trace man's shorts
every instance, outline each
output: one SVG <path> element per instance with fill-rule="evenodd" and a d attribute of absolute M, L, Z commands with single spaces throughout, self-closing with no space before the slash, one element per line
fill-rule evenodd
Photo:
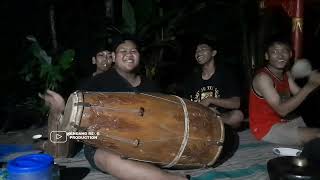
<path fill-rule="evenodd" d="M 302 144 L 303 140 L 303 136 L 299 134 L 299 127 L 306 127 L 306 125 L 303 120 L 302 117 L 298 117 L 298 118 L 291 120 L 287 122 L 274 124 L 267 134 L 262 138 L 262 140 L 267 142 L 279 144 L 292 145 L 298 145 Z"/>
<path fill-rule="evenodd" d="M 91 166 L 92 167 L 97 170 L 101 171 L 96 165 L 94 161 L 94 156 L 97 149 L 94 147 L 88 145 L 84 145 L 84 153 L 87 160 Z"/>

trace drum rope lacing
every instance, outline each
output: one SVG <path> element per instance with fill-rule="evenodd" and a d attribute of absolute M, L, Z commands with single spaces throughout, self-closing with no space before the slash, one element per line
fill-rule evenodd
<path fill-rule="evenodd" d="M 174 101 L 164 98 L 152 95 L 151 94 L 139 93 L 140 94 L 147 96 L 148 96 L 159 99 L 170 102 L 176 104 L 180 104 L 178 103 L 175 101 Z M 172 96 L 180 98 L 180 97 L 173 95 Z"/>
<path fill-rule="evenodd" d="M 183 108 L 185 119 L 184 117 L 185 122 L 184 137 L 182 141 L 182 143 L 178 152 L 174 159 L 167 165 L 163 167 L 168 168 L 169 168 L 175 165 L 180 159 L 184 151 L 188 141 L 189 137 L 189 116 L 186 104 L 182 98 L 174 95 L 173 96 L 179 99 Z"/>
<path fill-rule="evenodd" d="M 189 121 L 189 116 L 186 104 L 182 98 L 178 96 L 172 95 L 174 97 L 178 98 L 181 103 L 182 107 L 183 107 L 185 124 L 184 137 L 182 141 L 182 143 L 178 152 L 174 159 L 167 165 L 164 166 L 164 168 L 169 168 L 175 165 L 180 159 L 184 151 L 188 141 L 189 137 L 189 125 L 190 119 Z M 155 96 L 149 94 L 139 93 L 148 96 L 149 96 L 160 99 L 171 102 L 176 103 L 178 102 L 173 101 L 163 98 Z"/>

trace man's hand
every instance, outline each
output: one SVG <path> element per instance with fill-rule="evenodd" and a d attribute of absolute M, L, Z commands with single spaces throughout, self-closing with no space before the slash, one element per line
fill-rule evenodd
<path fill-rule="evenodd" d="M 215 113 L 217 114 L 215 115 L 221 115 L 221 114 L 217 109 L 216 107 L 209 107 L 209 109 Z"/>
<path fill-rule="evenodd" d="M 59 94 L 53 91 L 49 90 L 47 90 L 45 94 L 40 94 L 39 92 L 39 97 L 43 99 L 44 100 L 46 105 L 49 106 L 51 112 L 56 113 L 62 113 L 64 110 L 65 106 L 65 102 L 62 96 Z"/>
<path fill-rule="evenodd" d="M 308 85 L 314 88 L 318 87 L 320 84 L 320 75 L 319 71 L 314 71 L 310 74 L 309 78 Z"/>
<path fill-rule="evenodd" d="M 204 99 L 199 102 L 199 103 L 203 105 L 204 106 L 208 107 L 211 103 L 211 98 L 206 98 Z"/>

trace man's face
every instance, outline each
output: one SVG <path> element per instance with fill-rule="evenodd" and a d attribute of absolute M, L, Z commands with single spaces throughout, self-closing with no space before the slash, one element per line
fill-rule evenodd
<path fill-rule="evenodd" d="M 139 52 L 135 43 L 129 40 L 126 40 L 126 41 L 118 46 L 115 52 L 114 57 L 115 67 L 119 70 L 123 71 L 124 72 L 131 72 L 138 67 L 140 60 L 140 56 Z"/>
<path fill-rule="evenodd" d="M 288 63 L 291 57 L 292 53 L 290 49 L 287 45 L 279 43 L 276 43 L 274 44 L 268 48 L 268 50 L 265 55 L 266 60 L 268 60 L 270 65 L 275 68 L 278 69 L 284 69 Z"/>
<path fill-rule="evenodd" d="M 195 57 L 197 61 L 200 65 L 207 63 L 210 59 L 216 55 L 216 50 L 214 50 L 209 46 L 206 44 L 199 44 L 197 47 L 195 55 Z"/>
<path fill-rule="evenodd" d="M 97 53 L 94 59 L 92 60 L 93 64 L 96 64 L 97 70 L 102 71 L 106 71 L 111 67 L 112 63 L 112 57 L 111 52 L 110 52 L 106 50 L 107 51 L 102 51 Z"/>

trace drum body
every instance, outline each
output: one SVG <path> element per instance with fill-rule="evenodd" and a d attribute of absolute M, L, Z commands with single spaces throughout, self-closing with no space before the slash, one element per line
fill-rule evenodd
<path fill-rule="evenodd" d="M 81 92 L 77 91 L 70 95 L 66 107 L 63 121 L 61 125 L 61 130 L 69 131 L 92 132 L 99 134 L 96 139 L 85 139 L 83 142 L 98 148 L 110 150 L 119 153 L 123 158 L 150 163 L 166 168 L 186 169 L 195 168 L 199 168 L 213 165 L 221 153 L 224 140 L 224 127 L 222 122 L 218 116 L 208 108 L 201 105 L 179 97 L 175 96 L 160 94 L 136 93 L 116 93 L 94 92 Z"/>

